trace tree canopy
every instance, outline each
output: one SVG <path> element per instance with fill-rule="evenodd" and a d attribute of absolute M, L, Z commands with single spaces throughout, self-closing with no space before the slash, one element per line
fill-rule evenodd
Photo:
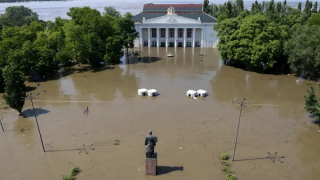
<path fill-rule="evenodd" d="M 22 104 L 21 98 L 25 92 L 24 81 L 25 77 L 30 77 L 34 81 L 41 81 L 43 76 L 48 77 L 53 76 L 60 66 L 69 66 L 74 62 L 88 64 L 93 68 L 100 66 L 100 62 L 119 63 L 120 59 L 123 55 L 123 49 L 132 48 L 134 40 L 138 34 L 135 30 L 134 22 L 130 20 L 133 16 L 129 13 L 122 15 L 112 7 L 106 7 L 103 16 L 98 10 L 87 7 L 79 8 L 77 7 L 71 8 L 67 14 L 71 19 L 64 19 L 57 17 L 55 21 L 43 21 L 38 19 L 38 15 L 29 8 L 22 6 L 7 7 L 4 14 L 0 15 L 0 86 L 4 87 L 5 93 L 4 97 L 9 105 L 21 112 Z M 16 85 L 18 91 L 12 91 Z"/>
<path fill-rule="evenodd" d="M 218 6 L 213 4 L 209 5 L 210 14 L 217 18 L 218 23 L 214 28 L 218 33 L 219 41 L 218 45 L 219 51 L 223 60 L 229 60 L 232 64 L 246 67 L 255 70 L 262 70 L 263 64 L 267 64 L 266 68 L 272 71 L 283 71 L 289 69 L 301 76 L 311 79 L 316 79 L 320 78 L 319 67 L 320 61 L 318 52 L 320 45 L 319 39 L 320 29 L 320 16 L 317 4 L 307 0 L 304 9 L 301 9 L 301 3 L 299 3 L 297 9 L 288 6 L 286 1 L 274 3 L 274 0 L 260 2 L 256 1 L 253 3 L 250 11 L 243 9 L 243 0 L 238 0 L 234 1 L 230 1 Z"/>

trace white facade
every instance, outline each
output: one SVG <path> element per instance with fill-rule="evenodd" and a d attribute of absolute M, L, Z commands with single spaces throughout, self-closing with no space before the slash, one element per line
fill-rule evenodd
<path fill-rule="evenodd" d="M 213 25 L 217 23 L 207 23 L 201 22 L 201 19 L 199 17 L 197 20 L 177 15 L 178 14 L 168 13 L 166 15 L 146 20 L 143 18 L 142 22 L 136 22 L 135 25 L 136 30 L 139 34 L 139 36 L 134 42 L 135 47 L 145 47 L 143 46 L 152 47 L 216 47 L 217 42 L 218 44 L 217 32 L 213 30 Z"/>

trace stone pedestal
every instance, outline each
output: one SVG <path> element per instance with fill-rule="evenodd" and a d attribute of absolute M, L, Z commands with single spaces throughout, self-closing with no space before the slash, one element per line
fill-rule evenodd
<path fill-rule="evenodd" d="M 157 154 L 155 151 L 154 155 L 155 153 L 155 158 L 147 158 L 145 159 L 146 163 L 146 175 L 149 175 L 156 176 L 157 172 L 156 174 L 157 168 Z"/>

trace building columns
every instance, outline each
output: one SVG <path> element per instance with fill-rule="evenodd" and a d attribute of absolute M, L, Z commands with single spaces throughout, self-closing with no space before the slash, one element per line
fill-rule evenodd
<path fill-rule="evenodd" d="M 174 43 L 175 45 L 173 46 L 177 47 L 178 41 L 177 42 L 178 36 L 177 37 L 178 32 L 178 28 L 175 28 L 174 34 L 175 38 L 175 42 Z"/>
<path fill-rule="evenodd" d="M 152 29 L 148 28 L 148 47 L 151 47 L 151 30 Z"/>
<path fill-rule="evenodd" d="M 141 48 L 142 46 L 143 48 L 143 42 L 144 44 L 143 40 L 143 36 L 142 38 L 143 34 L 143 28 L 140 28 L 139 35 L 139 40 L 140 44 L 139 42 Z"/>
<path fill-rule="evenodd" d="M 186 46 L 187 41 L 186 43 L 187 39 L 187 37 L 186 39 L 187 35 L 186 37 L 187 29 L 188 28 L 184 28 L 183 35 L 184 40 L 183 44 L 184 42 L 183 47 L 187 47 Z"/>
<path fill-rule="evenodd" d="M 204 47 L 205 46 L 204 41 L 204 28 L 201 28 L 201 47 Z"/>
<path fill-rule="evenodd" d="M 166 44 L 166 47 L 168 47 L 169 41 L 168 42 L 169 38 L 168 29 L 167 27 L 166 30 L 164 31 L 166 31 L 165 35 L 166 39 L 166 43 L 165 41 Z"/>
<path fill-rule="evenodd" d="M 192 44 L 194 44 L 191 46 L 195 47 L 195 34 L 196 28 L 193 28 L 193 32 L 192 30 L 193 34 L 193 37 L 192 35 L 193 40 Z"/>
<path fill-rule="evenodd" d="M 160 39 L 159 35 L 159 33 L 160 29 L 158 28 L 157 28 L 157 47 L 160 47 L 159 37 Z"/>

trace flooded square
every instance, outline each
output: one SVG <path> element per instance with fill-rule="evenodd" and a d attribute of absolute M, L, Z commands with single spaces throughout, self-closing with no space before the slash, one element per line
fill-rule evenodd
<path fill-rule="evenodd" d="M 318 180 L 320 175 L 318 168 L 320 164 L 320 133 L 305 110 L 303 96 L 312 82 L 304 81 L 297 85 L 295 75 L 263 75 L 224 65 L 219 56 L 218 49 L 184 48 L 135 48 L 142 53 L 142 59 L 131 58 L 128 64 L 124 63 L 102 71 L 94 72 L 89 71 L 72 73 L 61 72 L 56 79 L 40 83 L 40 95 L 34 102 L 38 120 L 46 152 L 42 151 L 41 143 L 32 109 L 31 102 L 26 102 L 23 111 L 24 117 L 18 116 L 15 110 L 1 108 L 1 118 L 5 131 L 0 133 L 0 179 L 7 180 L 25 179 L 30 180 L 55 180 L 69 174 L 72 166 L 78 166 L 82 171 L 76 179 L 96 179 L 139 180 L 155 178 L 145 176 L 145 151 L 143 142 L 148 130 L 152 130 L 159 140 L 155 149 L 158 153 L 158 179 L 172 180 L 217 179 L 225 179 L 219 155 L 225 152 L 232 156 L 239 114 L 239 106 L 230 102 L 235 98 L 254 102 L 251 107 L 243 107 L 235 161 L 231 163 L 238 179 L 253 180 L 287 179 L 294 180 Z M 89 138 L 87 130 L 86 115 L 82 113 L 88 106 L 92 129 L 94 150 L 88 150 L 88 154 L 77 149 L 89 144 Z M 209 95 L 202 98 L 193 99 L 186 96 L 187 90 L 205 89 Z M 136 91 L 141 88 L 156 89 L 160 95 L 155 97 L 139 96 Z M 27 83 L 33 93 L 39 93 L 36 83 Z M 169 52 L 173 53 L 175 57 L 166 57 Z M 204 51 L 203 59 L 198 55 Z M 4 107 L 4 100 L 0 106 Z"/>

